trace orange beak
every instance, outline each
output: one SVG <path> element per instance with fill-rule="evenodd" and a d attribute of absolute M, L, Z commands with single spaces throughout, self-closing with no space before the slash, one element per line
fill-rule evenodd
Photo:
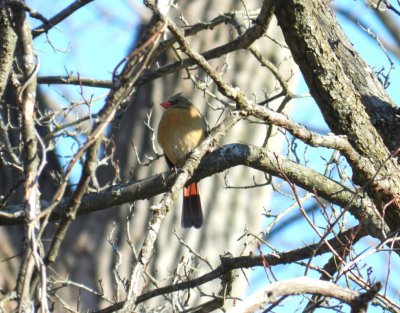
<path fill-rule="evenodd" d="M 171 105 L 171 103 L 167 101 L 163 102 L 160 104 L 164 109 L 168 109 Z"/>

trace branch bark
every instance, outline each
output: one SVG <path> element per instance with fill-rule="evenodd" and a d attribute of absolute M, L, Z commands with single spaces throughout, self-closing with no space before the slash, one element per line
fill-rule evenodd
<path fill-rule="evenodd" d="M 36 99 L 36 75 L 38 71 L 39 61 L 35 55 L 32 39 L 30 25 L 27 20 L 23 9 L 19 8 L 14 8 L 14 18 L 13 22 L 18 36 L 18 42 L 21 54 L 20 60 L 17 64 L 21 67 L 23 75 L 23 80 L 20 84 L 18 91 L 17 101 L 22 120 L 22 135 L 24 147 L 24 190 L 23 203 L 25 215 L 25 246 L 23 263 L 20 269 L 17 286 L 17 290 L 20 301 L 18 305 L 18 312 L 24 312 L 32 305 L 31 300 L 31 279 L 35 269 L 40 273 L 41 278 L 40 295 L 43 302 L 43 312 L 48 312 L 47 291 L 47 281 L 46 270 L 43 263 L 43 248 L 38 238 L 39 223 L 34 220 L 40 211 L 39 199 L 40 195 L 39 182 L 39 178 L 46 161 L 44 149 L 42 145 L 42 160 L 40 159 L 38 146 L 41 141 L 35 127 L 35 121 L 36 111 L 35 107 Z"/>
<path fill-rule="evenodd" d="M 397 229 L 400 213 L 400 202 L 397 196 L 400 192 L 400 171 L 397 164 L 396 158 L 392 158 L 391 151 L 399 146 L 399 135 L 395 129 L 399 129 L 399 121 L 396 117 L 394 106 L 370 68 L 364 63 L 343 33 L 331 11 L 324 1 L 294 0 L 286 2 L 279 2 L 276 7 L 275 13 L 282 29 L 287 43 L 304 76 L 311 93 L 319 106 L 326 122 L 334 133 L 340 135 L 346 135 L 350 143 L 363 158 L 354 158 L 350 155 L 344 154 L 352 168 L 354 181 L 359 185 L 364 186 L 392 230 Z"/>
<path fill-rule="evenodd" d="M 2 60 L 0 63 L 0 98 L 3 98 L 4 91 L 7 84 L 10 73 L 12 66 L 17 37 L 13 28 L 12 22 L 12 18 L 10 19 L 14 14 L 7 5 L 3 1 L 0 4 L 0 60 Z"/>
<path fill-rule="evenodd" d="M 199 180 L 235 166 L 244 165 L 282 178 L 282 172 L 294 183 L 328 201 L 348 209 L 370 232 L 373 237 L 383 238 L 384 234 L 390 232 L 375 208 L 371 200 L 363 194 L 350 189 L 334 181 L 315 171 L 283 157 L 277 156 L 268 149 L 242 144 L 229 144 L 212 152 L 204 157 L 189 182 Z M 106 189 L 101 192 L 83 196 L 79 209 L 77 214 L 87 214 L 122 204 L 150 198 L 158 194 L 165 192 L 170 189 L 176 177 L 177 173 L 168 173 L 155 176 L 133 183 L 117 185 Z M 14 224 L 21 223 L 23 219 L 21 208 L 17 206 L 7 206 L 8 215 L 3 215 L 0 225 Z M 53 213 L 52 220 L 58 220 L 64 213 L 68 206 L 69 198 L 65 198 Z"/>
<path fill-rule="evenodd" d="M 366 313 L 369 302 L 373 299 L 382 287 L 380 283 L 373 285 L 370 292 L 362 293 L 346 288 L 345 288 L 333 283 L 307 277 L 298 277 L 293 279 L 289 279 L 273 283 L 266 286 L 256 293 L 246 299 L 238 305 L 227 311 L 229 313 L 237 313 L 254 312 L 269 303 L 273 303 L 277 301 L 277 298 L 291 295 L 312 294 L 334 298 L 350 305 L 352 313 Z"/>

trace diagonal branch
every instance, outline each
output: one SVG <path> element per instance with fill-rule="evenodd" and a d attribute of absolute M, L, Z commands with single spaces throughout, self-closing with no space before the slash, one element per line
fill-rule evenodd
<path fill-rule="evenodd" d="M 110 92 L 105 105 L 99 114 L 99 122 L 94 128 L 86 143 L 79 150 L 69 164 L 62 183 L 55 195 L 52 204 L 43 212 L 48 216 L 59 202 L 65 191 L 68 175 L 70 174 L 74 164 L 86 150 L 88 151 L 80 180 L 76 189 L 68 204 L 68 208 L 62 217 L 61 222 L 56 231 L 46 257 L 47 262 L 54 262 L 59 250 L 61 244 L 70 225 L 75 218 L 83 196 L 86 191 L 87 186 L 96 168 L 98 150 L 102 139 L 102 135 L 106 127 L 110 124 L 114 117 L 116 111 L 121 105 L 125 101 L 131 96 L 134 90 L 134 83 L 148 65 L 148 63 L 153 51 L 166 27 L 166 23 L 160 15 L 152 21 L 155 23 L 148 28 L 148 32 L 138 47 L 132 50 L 126 60 L 125 66 L 115 83 L 114 89 Z"/>
<path fill-rule="evenodd" d="M 400 211 L 400 202 L 398 198 L 400 191 L 400 172 L 396 160 L 392 156 L 389 149 L 397 148 L 400 144 L 397 130 L 400 126 L 395 116 L 394 106 L 374 75 L 372 71 L 358 55 L 342 31 L 325 1 L 297 0 L 292 0 L 285 2 L 277 2 L 275 13 L 289 47 L 295 60 L 298 64 L 309 87 L 310 91 L 317 103 L 330 129 L 337 135 L 346 135 L 353 148 L 360 154 L 361 158 L 353 158 L 348 155 L 344 155 L 352 168 L 355 183 L 366 187 L 366 191 L 374 201 L 393 231 L 397 228 Z"/>
<path fill-rule="evenodd" d="M 58 13 L 53 17 L 50 19 L 45 23 L 39 26 L 32 30 L 32 34 L 33 38 L 35 38 L 40 35 L 47 32 L 68 17 L 87 4 L 93 1 L 94 0 L 76 0 L 67 7 Z"/>
<path fill-rule="evenodd" d="M 265 34 L 272 18 L 273 6 L 274 1 L 266 0 L 263 4 L 259 14 L 255 20 L 253 25 L 242 34 L 232 41 L 228 43 L 205 52 L 201 54 L 199 54 L 191 49 L 185 37 L 185 32 L 171 21 L 169 21 L 169 30 L 173 33 L 183 52 L 187 54 L 189 58 L 172 63 L 161 67 L 154 71 L 145 74 L 138 80 L 137 85 L 139 86 L 151 80 L 153 80 L 165 75 L 176 72 L 181 69 L 196 64 L 202 67 L 215 81 L 215 77 L 212 76 L 213 69 L 211 73 L 204 68 L 207 67 L 205 60 L 210 60 L 240 49 L 246 49 L 254 43 L 258 39 Z"/>

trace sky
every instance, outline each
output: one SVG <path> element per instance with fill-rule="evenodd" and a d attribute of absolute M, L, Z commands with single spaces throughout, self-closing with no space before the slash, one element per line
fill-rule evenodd
<path fill-rule="evenodd" d="M 133 4 L 134 0 L 115 0 L 111 2 L 107 0 L 95 0 L 96 4 L 90 4 L 60 24 L 46 36 L 42 35 L 35 39 L 35 45 L 38 56 L 47 62 L 41 62 L 40 75 L 64 75 L 71 74 L 100 79 L 110 79 L 115 66 L 126 54 L 138 31 L 138 12 L 139 4 Z M 373 69 L 389 69 L 390 65 L 385 55 L 368 34 L 357 26 L 338 15 L 339 20 L 345 32 L 361 55 Z M 311 98 L 294 99 L 295 111 L 293 115 L 297 121 L 321 132 L 329 132 L 316 105 Z M 273 246 L 300 247 L 307 241 L 307 236 L 292 236 L 296 234 L 312 233 L 307 224 L 297 223 L 279 232 L 279 237 L 268 238 Z M 346 8 L 364 20 L 382 38 L 391 41 L 375 17 L 365 6 L 362 1 L 338 0 L 333 2 L 334 6 Z M 70 100 L 75 98 L 79 87 L 53 86 L 43 86 L 48 95 L 58 103 L 68 104 Z M 39 0 L 29 1 L 29 5 L 49 18 L 72 2 L 61 0 L 55 1 Z M 319 171 L 330 157 L 332 152 L 327 149 L 314 149 L 309 156 L 308 164 Z M 400 103 L 400 94 L 398 90 L 398 82 L 400 81 L 399 60 L 391 56 L 396 65 L 391 75 L 392 82 L 387 91 L 395 103 Z M 364 261 L 374 265 L 373 274 L 380 279 L 385 279 L 386 272 L 378 270 L 386 263 L 385 257 L 374 255 Z M 281 279 L 299 276 L 299 268 L 293 267 L 278 267 L 274 271 Z M 250 293 L 266 283 L 264 269 L 258 269 L 252 277 Z M 84 93 L 86 98 L 104 97 L 107 93 L 107 89 L 91 88 L 85 88 Z M 292 204 L 284 197 L 275 196 L 270 204 L 273 209 L 279 210 Z M 309 92 L 304 81 L 300 80 L 297 93 L 301 94 Z M 362 243 L 366 249 L 375 244 L 374 240 L 368 238 Z M 399 281 L 398 268 L 399 264 L 395 263 L 397 271 L 391 272 L 391 278 Z M 99 110 L 103 102 L 99 100 L 91 109 L 93 113 Z M 76 151 L 76 142 L 62 142 L 62 146 L 69 146 Z M 300 151 L 306 148 L 301 143 L 297 142 Z M 76 181 L 79 174 L 78 167 L 73 177 Z M 40 24 L 36 20 L 31 20 L 34 27 Z M 326 261 L 326 257 L 319 257 L 321 264 Z M 373 307 L 370 312 L 382 312 Z M 313 277 L 319 277 L 319 274 L 312 273 Z M 277 308 L 275 312 L 284 312 Z M 349 225 L 355 222 L 350 219 Z M 292 300 L 295 307 L 297 302 Z"/>
<path fill-rule="evenodd" d="M 34 41 L 36 52 L 39 58 L 46 61 L 41 63 L 39 75 L 45 76 L 56 75 L 68 75 L 109 80 L 115 67 L 126 55 L 137 33 L 139 21 L 137 11 L 140 5 L 135 6 L 130 4 L 130 1 L 114 0 L 111 5 L 109 0 L 97 0 L 88 4 L 63 21 L 46 35 L 37 36 Z M 48 97 L 60 106 L 67 106 L 72 102 L 81 102 L 80 94 L 81 90 L 80 86 L 52 85 L 42 85 L 41 87 Z M 60 0 L 56 1 L 34 0 L 28 4 L 48 18 L 50 18 L 67 6 L 74 1 Z M 86 99 L 97 99 L 89 109 L 92 114 L 98 112 L 104 103 L 104 98 L 108 93 L 108 89 L 86 87 L 82 89 L 82 95 Z M 68 163 L 72 154 L 78 150 L 78 144 L 70 138 L 64 138 L 57 145 L 57 152 L 64 157 L 59 159 L 64 165 Z M 70 184 L 76 184 L 79 180 L 81 165 L 76 163 L 70 179 Z M 87 105 L 78 106 L 81 115 L 87 115 L 88 109 Z M 32 18 L 31 23 L 33 29 L 42 23 Z"/>

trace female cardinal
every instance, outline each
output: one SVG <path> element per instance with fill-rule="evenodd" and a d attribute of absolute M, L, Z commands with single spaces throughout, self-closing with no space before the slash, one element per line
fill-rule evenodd
<path fill-rule="evenodd" d="M 193 151 L 202 141 L 206 137 L 207 129 L 205 121 L 198 109 L 187 99 L 179 93 L 165 102 L 161 103 L 161 106 L 166 109 L 160 121 L 158 129 L 158 141 L 162 148 L 166 159 L 170 167 L 182 167 L 189 153 Z M 187 228 L 193 227 L 200 228 L 203 223 L 203 217 L 198 185 L 197 183 L 191 183 L 188 187 L 184 187 L 183 194 L 182 227 Z"/>

